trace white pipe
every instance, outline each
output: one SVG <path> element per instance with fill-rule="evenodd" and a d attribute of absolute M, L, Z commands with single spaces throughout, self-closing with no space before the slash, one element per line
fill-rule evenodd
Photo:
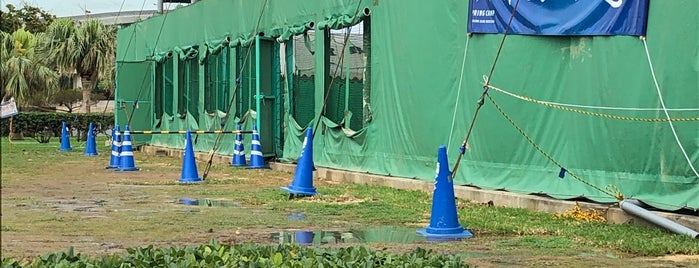
<path fill-rule="evenodd" d="M 663 217 L 657 215 L 649 211 L 644 209 L 639 206 L 640 202 L 631 199 L 622 200 L 619 204 L 621 209 L 630 214 L 636 216 L 654 224 L 664 228 L 672 232 L 679 234 L 688 235 L 694 238 L 699 238 L 699 232 L 693 230 L 680 224 Z"/>

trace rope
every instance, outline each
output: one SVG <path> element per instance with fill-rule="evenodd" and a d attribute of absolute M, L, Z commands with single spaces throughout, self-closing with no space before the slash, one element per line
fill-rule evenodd
<path fill-rule="evenodd" d="M 642 36 L 641 39 L 643 42 L 649 65 L 652 76 L 657 93 L 662 107 L 665 115 L 668 120 L 668 123 L 675 139 L 679 147 L 689 166 L 695 175 L 695 176 L 699 177 L 699 173 L 698 173 L 689 157 L 686 152 L 682 144 L 670 119 L 671 119 L 667 110 L 657 79 L 653 66 L 649 52 L 648 46 L 647 45 L 646 38 Z"/>
<path fill-rule="evenodd" d="M 337 75 L 340 65 L 344 65 L 345 51 L 348 41 L 349 41 L 350 29 L 348 29 L 346 33 L 341 51 L 340 59 L 339 59 L 335 69 L 332 76 L 324 97 L 323 103 L 320 110 L 322 112 L 319 114 L 313 129 L 312 138 L 314 138 L 316 133 L 318 129 L 319 124 L 323 114 L 326 107 L 327 101 L 330 94 L 330 91 Z M 361 6 L 362 1 L 359 0 L 356 8 L 354 14 L 355 15 L 358 13 Z"/>
<path fill-rule="evenodd" d="M 595 106 L 571 104 L 554 102 L 538 100 L 526 96 L 520 95 L 489 85 L 490 88 L 500 92 L 511 96 L 516 98 L 528 101 L 537 102 L 544 104 L 549 104 L 561 106 L 565 107 L 580 108 L 588 109 L 609 110 L 615 110 L 638 111 L 662 111 L 662 108 L 646 108 L 624 107 Z M 668 108 L 667 111 L 699 111 L 699 108 Z"/>
<path fill-rule="evenodd" d="M 455 105 L 454 112 L 450 129 L 448 143 L 447 148 L 451 148 L 451 142 L 453 134 L 454 127 L 456 116 L 458 110 L 458 106 L 462 87 L 462 83 L 464 74 L 465 64 L 467 56 L 468 46 L 470 39 L 470 34 L 466 34 L 466 41 L 464 49 L 464 54 L 461 68 L 459 81 L 458 86 L 457 96 L 455 100 Z"/>
<path fill-rule="evenodd" d="M 227 108 L 226 114 L 222 120 L 221 126 L 221 130 L 225 129 L 236 97 L 241 84 L 240 77 L 244 72 L 246 65 L 248 59 L 252 50 L 252 43 L 248 48 L 242 64 L 241 70 L 240 70 L 236 79 L 236 85 L 235 87 Z M 202 179 L 205 180 L 207 178 L 213 162 L 214 153 L 220 145 L 222 141 L 222 133 L 219 133 L 216 137 L 216 139 L 212 148 L 209 153 L 209 157 L 207 161 L 205 169 L 203 173 Z M 256 35 L 260 33 L 258 32 L 260 23 L 269 0 L 265 0 L 262 6 L 255 28 L 254 32 Z M 253 38 L 253 43 L 255 42 Z"/>
<path fill-rule="evenodd" d="M 472 119 L 465 138 L 460 148 L 460 154 L 459 154 L 454 167 L 451 173 L 450 180 L 454 181 L 453 180 L 459 167 L 462 158 L 465 153 L 468 142 L 477 118 L 479 112 L 484 103 L 484 99 L 488 92 L 488 87 L 490 79 L 495 69 L 498 60 L 502 50 L 506 38 L 511 26 L 511 24 L 516 13 L 520 0 L 517 0 L 510 17 L 502 39 L 498 48 L 495 59 L 490 70 L 488 77 L 483 87 L 483 91 L 477 104 L 477 107 Z"/>
<path fill-rule="evenodd" d="M 623 194 L 619 191 L 617 187 L 613 185 L 609 185 L 604 189 L 594 185 L 591 183 L 585 180 L 576 174 L 564 168 L 562 164 L 553 158 L 549 153 L 545 151 L 518 125 L 514 121 L 491 96 L 486 94 L 486 95 L 490 101 L 501 114 L 512 126 L 516 128 L 519 133 L 538 151 L 543 155 L 550 161 L 561 169 L 563 174 L 567 173 L 572 177 L 586 185 L 610 196 L 615 198 L 619 201 L 623 200 Z"/>
<path fill-rule="evenodd" d="M 670 118 L 669 116 L 666 118 L 644 118 L 621 116 L 603 113 L 594 112 L 588 111 L 572 108 L 569 107 L 572 105 L 566 105 L 534 99 L 529 97 L 512 93 L 491 85 L 488 85 L 488 89 L 489 88 L 494 90 L 519 99 L 527 101 L 566 111 L 579 113 L 594 116 L 602 117 L 612 119 L 631 121 L 648 122 L 666 122 L 673 121 L 680 122 L 699 121 L 699 118 Z"/>

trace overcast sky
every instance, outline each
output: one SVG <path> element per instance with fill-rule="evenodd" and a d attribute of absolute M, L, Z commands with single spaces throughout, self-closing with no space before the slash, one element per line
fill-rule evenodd
<path fill-rule="evenodd" d="M 9 3 L 20 8 L 25 3 L 33 6 L 37 6 L 59 17 L 70 16 L 84 15 L 86 10 L 92 13 L 118 12 L 119 10 L 126 11 L 157 10 L 157 0 L 0 0 L 1 5 L 3 10 L 6 10 L 5 6 Z"/>

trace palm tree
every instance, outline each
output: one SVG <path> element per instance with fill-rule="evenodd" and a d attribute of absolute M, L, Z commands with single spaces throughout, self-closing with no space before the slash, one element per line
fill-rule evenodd
<path fill-rule="evenodd" d="M 64 73 L 75 71 L 81 78 L 84 111 L 90 113 L 91 92 L 96 87 L 98 80 L 108 75 L 110 69 L 114 63 L 116 47 L 116 28 L 110 25 L 106 26 L 96 19 L 90 19 L 83 22 L 76 27 L 74 23 L 68 19 L 60 19 L 55 21 L 48 28 L 47 33 L 51 38 L 50 42 L 43 46 L 47 58 L 51 59 L 51 63 L 57 67 L 57 69 Z"/>
<path fill-rule="evenodd" d="M 32 100 L 46 101 L 53 93 L 57 89 L 58 75 L 50 68 L 46 67 L 40 57 L 35 53 L 37 41 L 37 39 L 43 39 L 43 35 L 37 36 L 23 29 L 19 29 L 11 34 L 0 32 L 0 44 L 1 48 L 0 57 L 2 61 L 0 65 L 0 75 L 2 95 L 3 100 L 13 96 L 18 104 L 22 105 Z"/>
<path fill-rule="evenodd" d="M 74 52 L 75 48 L 74 39 L 77 29 L 73 19 L 62 18 L 54 21 L 48 26 L 46 32 L 47 38 L 44 43 L 39 44 L 39 52 L 43 58 L 47 59 L 48 64 L 56 69 L 63 75 L 69 75 L 75 72 L 74 66 L 76 61 Z"/>
<path fill-rule="evenodd" d="M 108 74 L 109 69 L 114 63 L 116 48 L 116 28 L 113 26 L 105 26 L 98 20 L 94 19 L 90 19 L 81 24 L 78 28 L 76 36 L 76 56 L 77 60 L 76 70 L 81 77 L 83 89 L 83 102 L 86 108 L 85 111 L 89 113 L 91 109 L 89 105 L 91 92 L 97 85 L 98 80 Z"/>
<path fill-rule="evenodd" d="M 75 59 L 76 53 L 74 53 L 75 47 L 75 37 L 77 30 L 75 23 L 72 19 L 63 18 L 55 20 L 48 26 L 45 34 L 46 38 L 38 44 L 37 52 L 42 58 L 46 59 L 47 65 L 55 69 L 59 75 L 59 88 L 60 92 L 54 97 L 58 98 L 53 100 L 59 104 L 65 103 L 65 96 L 74 96 L 73 85 L 67 85 L 64 83 L 60 83 L 60 81 L 71 81 L 76 72 L 74 66 L 77 59 Z M 72 112 L 71 108 L 68 113 Z"/>

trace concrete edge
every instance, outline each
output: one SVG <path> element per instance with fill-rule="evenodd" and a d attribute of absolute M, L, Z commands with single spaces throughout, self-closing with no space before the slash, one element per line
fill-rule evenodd
<path fill-rule="evenodd" d="M 455 197 L 481 203 L 491 203 L 496 206 L 527 209 L 550 213 L 559 213 L 567 211 L 575 206 L 576 201 L 561 200 L 533 195 L 520 194 L 504 191 L 484 190 L 469 186 L 458 186 L 454 187 Z M 334 182 L 362 184 L 377 186 L 384 186 L 397 189 L 421 191 L 429 193 L 434 191 L 434 182 L 407 178 L 385 176 L 341 170 L 320 167 L 316 167 L 314 178 L 329 180 Z M 583 210 L 592 209 L 603 211 L 608 223 L 617 224 L 635 223 L 647 226 L 656 226 L 651 223 L 626 213 L 618 207 L 618 204 L 603 204 L 588 202 L 577 202 Z M 699 217 L 690 215 L 654 211 L 654 213 L 692 229 L 699 230 Z M 146 145 L 141 147 L 141 151 L 149 155 L 177 157 L 181 158 L 184 150 Z M 277 162 L 269 162 L 270 167 L 275 170 L 292 173 L 297 165 Z M 221 164 L 230 164 L 232 160 L 231 156 L 215 154 L 212 163 Z M 200 161 L 208 161 L 210 154 L 197 152 L 195 157 Z"/>

